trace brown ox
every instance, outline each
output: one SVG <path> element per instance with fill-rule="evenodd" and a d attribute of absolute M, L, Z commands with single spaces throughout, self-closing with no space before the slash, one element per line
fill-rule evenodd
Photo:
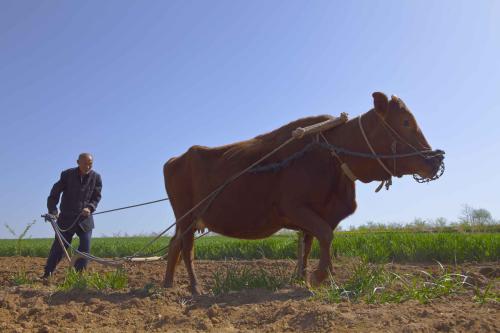
<path fill-rule="evenodd" d="M 388 180 L 392 176 L 416 174 L 424 178 L 434 178 L 442 162 L 444 152 L 431 150 L 414 117 L 402 101 L 394 96 L 389 100 L 383 93 L 375 92 L 373 96 L 375 108 L 362 115 L 362 126 L 366 135 L 366 141 L 362 134 L 358 117 L 330 130 L 326 130 L 320 135 L 307 135 L 288 144 L 260 164 L 265 165 L 286 161 L 273 171 L 247 172 L 225 186 L 219 193 L 180 220 L 170 244 L 164 286 L 169 287 L 173 286 L 174 272 L 181 253 L 189 275 L 192 293 L 200 292 L 193 265 L 194 254 L 193 247 L 195 230 L 207 229 L 226 236 L 245 239 L 265 238 L 284 228 L 302 231 L 305 235 L 301 245 L 302 253 L 299 257 L 299 275 L 304 276 L 313 238 L 316 237 L 320 245 L 320 259 L 318 267 L 310 277 L 313 284 L 321 283 L 332 269 L 330 254 L 333 231 L 342 220 L 353 213 L 356 209 L 355 184 L 341 169 L 341 162 L 346 163 L 353 174 L 363 183 Z M 318 116 L 300 119 L 271 132 L 250 140 L 213 148 L 194 146 L 181 156 L 169 160 L 164 166 L 165 185 L 176 219 L 180 218 L 232 176 L 244 169 L 289 139 L 293 130 L 328 120 L 331 116 Z M 327 142 L 331 145 L 367 155 L 363 156 L 339 152 L 336 157 L 324 146 Z M 369 156 L 373 152 L 387 157 L 378 160 Z M 385 155 L 407 154 L 398 158 L 389 158 Z M 321 141 L 324 145 L 310 145 L 315 140 Z"/>

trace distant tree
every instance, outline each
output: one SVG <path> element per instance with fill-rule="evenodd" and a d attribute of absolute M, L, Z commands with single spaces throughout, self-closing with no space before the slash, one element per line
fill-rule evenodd
<path fill-rule="evenodd" d="M 415 218 L 413 222 L 410 223 L 410 228 L 418 231 L 422 231 L 428 229 L 429 225 L 428 224 L 424 219 L 420 218 Z"/>
<path fill-rule="evenodd" d="M 441 229 L 446 227 L 447 223 L 447 222 L 446 218 L 442 217 L 438 217 L 440 218 L 435 219 L 433 225 L 436 228 L 441 228 Z"/>
<path fill-rule="evenodd" d="M 486 225 L 491 224 L 495 221 L 492 218 L 491 214 L 488 210 L 480 208 L 481 209 L 474 209 L 472 212 L 472 220 L 474 225 Z"/>
<path fill-rule="evenodd" d="M 370 230 L 374 230 L 378 227 L 376 227 L 377 225 L 376 223 L 372 221 L 368 221 L 366 225 L 366 229 Z"/>
<path fill-rule="evenodd" d="M 393 229 L 398 230 L 403 229 L 403 225 L 400 223 L 399 223 L 394 222 L 389 224 L 388 229 Z"/>
<path fill-rule="evenodd" d="M 472 225 L 473 215 L 474 208 L 464 203 L 461 214 L 459 217 L 459 221 L 461 225 Z"/>
<path fill-rule="evenodd" d="M 483 208 L 476 209 L 468 205 L 464 205 L 463 207 L 461 216 L 459 217 L 460 225 L 461 229 L 467 230 L 473 229 L 477 231 L 485 229 L 486 226 L 490 225 L 495 224 L 495 220 L 492 217 L 491 213 L 487 210 Z"/>

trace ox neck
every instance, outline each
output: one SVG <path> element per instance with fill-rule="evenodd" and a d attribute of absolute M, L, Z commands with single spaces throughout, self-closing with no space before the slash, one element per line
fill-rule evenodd
<path fill-rule="evenodd" d="M 366 143 L 361 131 L 359 124 L 359 116 L 350 120 L 341 126 L 332 130 L 326 131 L 324 133 L 325 138 L 332 144 L 354 151 L 372 153 Z M 386 182 L 391 180 L 391 175 L 374 159 L 370 159 L 352 156 L 342 155 L 342 162 L 346 164 L 355 177 L 363 183 L 368 183 L 374 181 Z M 378 119 L 373 109 L 362 115 L 362 123 L 368 140 L 372 137 L 371 133 L 378 125 Z M 373 147 L 376 152 L 377 147 Z"/>

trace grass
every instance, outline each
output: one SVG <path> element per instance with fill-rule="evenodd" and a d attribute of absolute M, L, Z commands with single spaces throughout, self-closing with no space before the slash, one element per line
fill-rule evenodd
<path fill-rule="evenodd" d="M 322 286 L 310 289 L 313 294 L 313 299 L 321 300 L 330 303 L 348 302 L 373 304 L 396 303 L 401 303 L 411 300 L 415 300 L 423 304 L 427 304 L 433 300 L 452 295 L 464 295 L 481 304 L 488 302 L 500 302 L 500 293 L 493 291 L 495 281 L 493 280 L 485 287 L 481 288 L 468 283 L 469 277 L 460 273 L 450 272 L 440 264 L 438 272 L 432 273 L 423 270 L 406 274 L 399 274 L 385 269 L 383 265 L 369 263 L 365 261 L 359 261 L 351 267 L 352 274 L 346 281 L 338 282 L 332 277 Z M 226 267 L 213 273 L 212 292 L 216 295 L 226 294 L 232 291 L 240 291 L 246 289 L 261 288 L 275 291 L 288 285 L 303 285 L 302 281 L 297 281 L 289 272 L 281 271 L 270 273 L 261 268 L 255 270 L 248 267 L 238 268 Z"/>
<path fill-rule="evenodd" d="M 27 273 L 24 271 L 18 271 L 10 277 L 10 281 L 17 286 L 24 285 L 30 285 L 34 282 L 33 281 L 32 279 L 28 277 Z"/>
<path fill-rule="evenodd" d="M 84 290 L 88 289 L 103 290 L 117 290 L 126 288 L 128 284 L 128 278 L 125 272 L 119 269 L 111 272 L 100 273 L 94 272 L 78 272 L 73 268 L 71 268 L 66 271 L 66 275 L 64 281 L 58 286 L 58 290 L 66 292 L 74 290 Z"/>
<path fill-rule="evenodd" d="M 274 291 L 290 283 L 292 279 L 288 272 L 282 271 L 272 274 L 261 268 L 255 270 L 248 267 L 238 268 L 226 267 L 225 269 L 216 271 L 212 274 L 213 282 L 212 292 L 216 295 L 225 294 L 231 291 L 239 291 L 246 289 L 262 288 Z"/>
<path fill-rule="evenodd" d="M 398 262 L 432 262 L 436 260 L 444 263 L 483 262 L 500 260 L 500 233 L 416 233 L 389 231 L 372 233 L 352 232 L 336 232 L 332 247 L 335 254 L 340 256 L 355 257 L 361 257 L 371 263 Z M 195 241 L 195 253 L 197 259 L 217 260 L 232 259 L 295 259 L 297 250 L 297 239 L 295 235 L 277 235 L 266 239 L 253 241 L 233 239 L 220 236 L 207 236 Z M 92 243 L 92 254 L 101 257 L 120 257 L 131 255 L 143 247 L 151 238 L 147 237 L 122 237 L 118 238 L 93 238 Z M 0 240 L 0 256 L 12 256 L 16 255 L 46 257 L 53 239 L 24 239 L 22 248 L 17 247 L 19 243 L 15 240 Z M 169 241 L 169 237 L 162 237 L 149 250 L 153 252 L 167 245 Z M 311 258 L 319 258 L 319 245 L 314 241 Z M 77 238 L 73 246 L 79 245 Z"/>
<path fill-rule="evenodd" d="M 500 293 L 495 293 L 495 292 L 491 290 L 494 285 L 494 280 L 493 280 L 488 283 L 488 284 L 484 289 L 476 288 L 474 290 L 474 295 L 473 299 L 477 302 L 481 304 L 485 304 L 487 302 L 492 301 L 490 302 L 500 303 Z"/>
<path fill-rule="evenodd" d="M 329 284 L 313 290 L 315 298 L 331 303 L 337 303 L 342 301 L 357 302 L 363 302 L 371 304 L 400 303 L 410 300 L 415 300 L 423 304 L 428 303 L 433 300 L 450 295 L 467 295 L 474 294 L 473 299 L 481 304 L 490 301 L 499 302 L 499 295 L 491 291 L 493 280 L 484 290 L 467 282 L 468 277 L 459 273 L 449 272 L 441 265 L 439 272 L 434 274 L 424 271 L 419 271 L 420 274 L 398 274 L 388 271 L 381 266 L 364 262 L 356 264 L 353 268 L 353 273 L 347 281 L 340 283 L 331 278 Z"/>
<path fill-rule="evenodd" d="M 388 232 L 371 234 L 347 233 L 337 235 L 333 245 L 334 252 L 344 256 L 361 257 L 370 262 L 427 262 L 438 261 L 446 263 L 460 263 L 470 261 L 495 261 L 500 259 L 500 234 L 470 234 L 448 233 L 418 233 Z M 318 248 L 313 248 L 313 256 L 319 256 Z"/>
<path fill-rule="evenodd" d="M 18 235 L 14 230 L 12 227 L 7 224 L 4 224 L 5 228 L 16 238 L 15 241 L 15 248 L 14 246 L 15 255 L 21 255 L 23 247 L 24 242 L 23 241 L 27 234 L 27 233 L 32 226 L 36 223 L 36 219 L 32 222 L 27 224 L 23 231 Z"/>

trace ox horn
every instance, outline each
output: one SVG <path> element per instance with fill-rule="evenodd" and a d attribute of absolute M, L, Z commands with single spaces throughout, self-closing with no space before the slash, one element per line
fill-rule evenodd
<path fill-rule="evenodd" d="M 343 112 L 342 112 L 339 117 L 335 117 L 326 121 L 316 124 L 305 127 L 299 127 L 292 132 L 292 136 L 297 139 L 299 139 L 306 135 L 321 132 L 338 126 L 348 121 L 348 114 Z"/>

